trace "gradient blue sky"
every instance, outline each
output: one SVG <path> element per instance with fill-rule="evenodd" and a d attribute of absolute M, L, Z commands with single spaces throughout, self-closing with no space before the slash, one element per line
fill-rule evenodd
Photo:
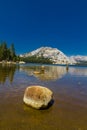
<path fill-rule="evenodd" d="M 28 52 L 36 49 L 42 46 L 49 46 L 57 48 L 64 52 L 67 55 L 76 55 L 78 54 L 83 55 L 87 55 L 87 0 L 0 0 L 0 40 L 5 41 L 7 41 L 9 47 L 11 43 L 14 43 L 16 50 L 17 54 Z"/>

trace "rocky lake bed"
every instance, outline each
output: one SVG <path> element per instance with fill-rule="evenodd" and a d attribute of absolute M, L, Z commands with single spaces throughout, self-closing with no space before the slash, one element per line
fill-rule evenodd
<path fill-rule="evenodd" d="M 24 65 L 4 66 L 0 65 L 0 117 L 0 129 L 3 130 L 10 130 L 8 129 L 17 130 L 28 130 L 26 129 L 33 130 L 54 130 L 52 129 L 59 130 L 87 130 L 87 67 L 78 67 L 73 66 L 66 70 L 66 66 L 50 65 L 45 65 L 45 69 L 44 73 L 40 73 L 36 74 L 33 72 L 38 71 L 40 71 L 42 65 L 38 64 L 26 64 Z M 27 87 L 30 86 L 34 86 L 32 85 L 37 86 L 37 85 L 46 87 L 51 90 L 52 90 L 54 97 L 54 103 L 48 109 L 40 110 L 33 109 L 33 108 L 26 105 L 23 101 L 24 93 Z"/>

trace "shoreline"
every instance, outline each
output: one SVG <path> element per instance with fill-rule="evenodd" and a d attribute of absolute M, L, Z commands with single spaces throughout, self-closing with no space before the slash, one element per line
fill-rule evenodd
<path fill-rule="evenodd" d="M 15 61 L 17 62 L 11 61 L 0 61 L 0 64 L 7 64 L 5 65 L 16 64 L 14 65 L 19 64 L 25 64 L 25 62 L 23 61 Z"/>

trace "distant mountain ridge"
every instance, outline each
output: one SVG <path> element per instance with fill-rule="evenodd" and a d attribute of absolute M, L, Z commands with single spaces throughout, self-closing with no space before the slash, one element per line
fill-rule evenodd
<path fill-rule="evenodd" d="M 72 63 L 81 64 L 87 64 L 87 56 L 75 55 L 77 56 L 72 56 L 71 55 L 70 60 L 74 62 Z"/>
<path fill-rule="evenodd" d="M 48 47 L 41 47 L 37 49 L 28 53 L 26 53 L 19 56 L 22 57 L 26 57 L 35 56 L 39 57 L 43 56 L 45 58 L 49 58 L 53 63 L 54 64 L 76 64 L 84 61 L 87 62 L 87 56 L 73 56 L 69 57 L 64 54 L 63 52 L 56 48 Z"/>

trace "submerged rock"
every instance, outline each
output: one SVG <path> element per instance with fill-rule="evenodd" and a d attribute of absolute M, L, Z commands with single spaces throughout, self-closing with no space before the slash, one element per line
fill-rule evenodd
<path fill-rule="evenodd" d="M 27 105 L 32 107 L 36 109 L 44 109 L 48 107 L 49 107 L 49 104 L 50 106 L 53 100 L 53 92 L 47 88 L 42 86 L 29 86 L 31 87 L 27 87 L 25 91 L 23 100 L 26 105 L 27 103 Z"/>
<path fill-rule="evenodd" d="M 34 74 L 41 74 L 41 72 L 39 71 L 34 71 Z"/>

